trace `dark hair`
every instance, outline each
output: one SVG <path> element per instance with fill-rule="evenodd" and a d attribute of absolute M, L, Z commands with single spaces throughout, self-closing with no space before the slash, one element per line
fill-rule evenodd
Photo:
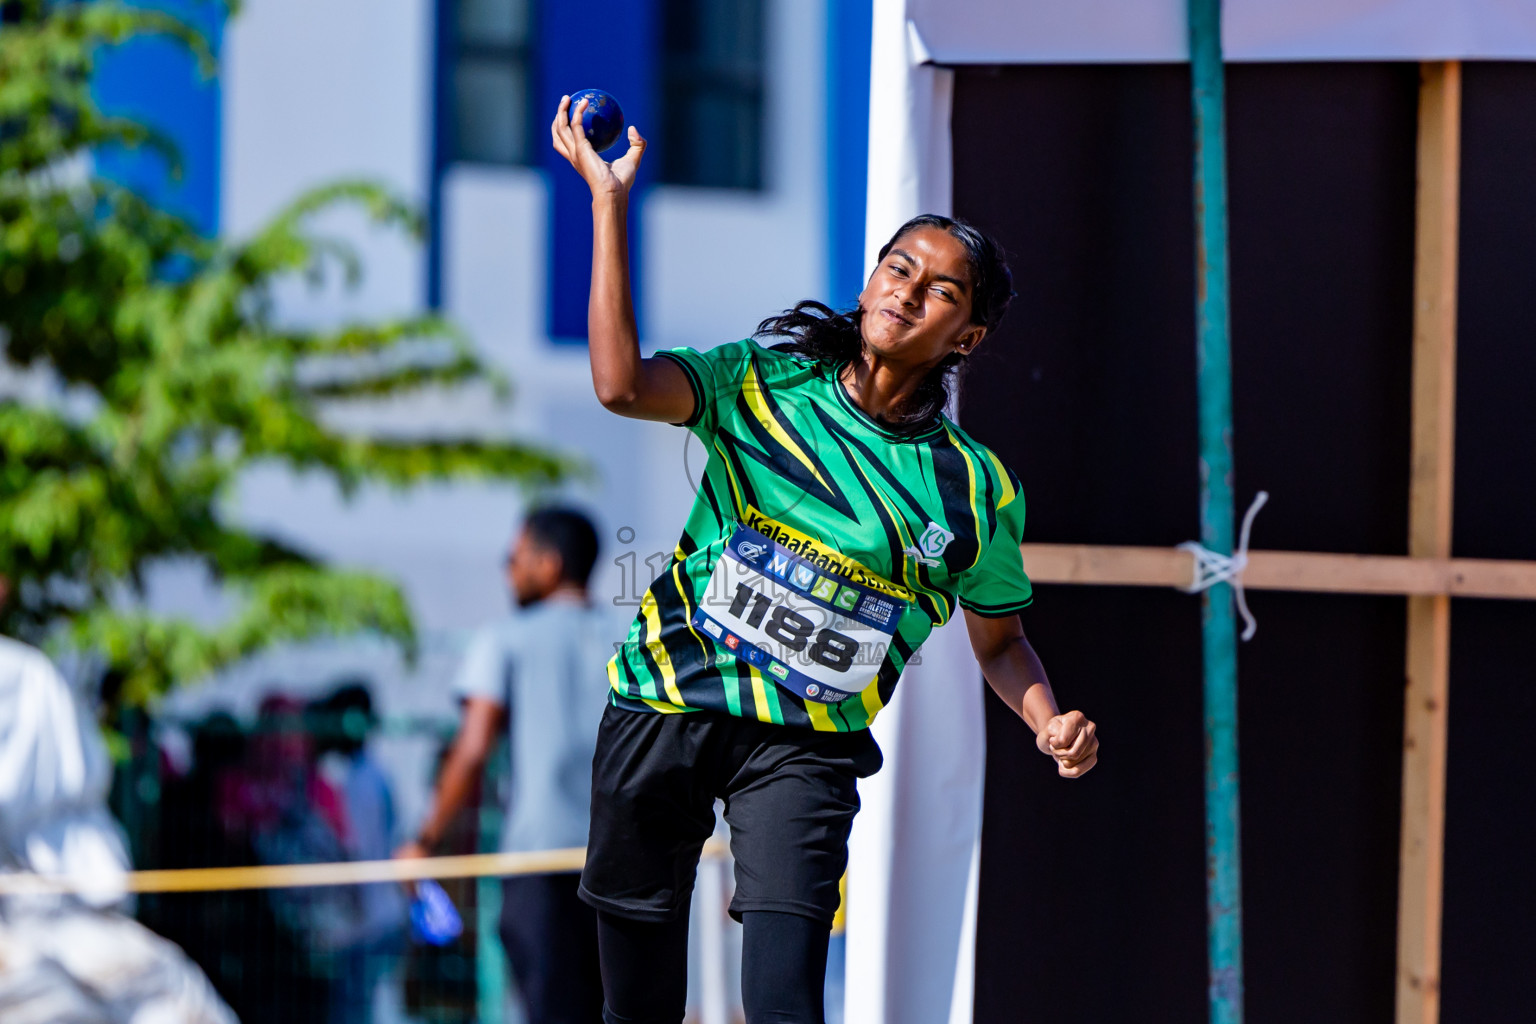
<path fill-rule="evenodd" d="M 314 734 L 317 752 L 335 751 L 349 756 L 363 749 L 368 734 L 376 727 L 378 720 L 374 710 L 370 686 L 365 679 L 353 678 L 344 681 L 327 696 L 311 703 L 305 710 L 309 729 Z"/>
<path fill-rule="evenodd" d="M 562 564 L 562 579 L 585 586 L 597 557 L 599 548 L 596 532 L 592 522 L 583 514 L 573 509 L 557 507 L 546 507 L 534 511 L 525 518 L 524 527 L 535 542 L 559 554 Z"/>
<path fill-rule="evenodd" d="M 971 279 L 971 323 L 984 326 L 990 334 L 1002 320 L 1013 296 L 1011 275 L 1003 248 L 994 240 L 967 222 L 935 214 L 922 214 L 904 223 L 879 251 L 878 261 L 883 261 L 900 238 L 924 226 L 944 230 L 961 243 L 965 251 Z M 805 299 L 780 315 L 761 321 L 754 337 L 784 337 L 792 340 L 772 347 L 805 356 L 831 368 L 860 357 L 864 349 L 860 326 L 862 309 L 836 311 L 820 302 Z M 955 351 L 944 358 L 922 380 L 894 425 L 908 427 L 925 425 L 940 414 L 950 399 L 952 384 L 964 370 L 966 356 Z"/>

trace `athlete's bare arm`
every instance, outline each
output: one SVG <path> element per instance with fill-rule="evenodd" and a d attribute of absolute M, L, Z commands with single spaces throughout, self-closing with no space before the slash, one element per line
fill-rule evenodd
<path fill-rule="evenodd" d="M 573 112 L 568 95 L 562 98 L 551 128 L 554 147 L 583 177 L 593 194 L 594 247 L 588 317 L 590 357 L 595 392 L 606 409 L 634 418 L 672 422 L 686 421 L 694 412 L 694 397 L 686 376 L 677 364 L 667 359 L 641 358 L 628 272 L 627 211 L 630 190 L 647 143 L 633 125 L 628 128 L 629 147 L 623 156 L 609 163 L 597 153 L 578 126 L 587 102 L 583 99 Z"/>
<path fill-rule="evenodd" d="M 1042 664 L 1026 637 L 1017 616 L 991 618 L 965 611 L 965 620 L 973 651 L 989 684 L 997 695 L 1036 732 L 1038 749 L 1056 759 L 1059 774 L 1068 778 L 1079 778 L 1096 764 L 1098 747 L 1095 724 L 1078 711 L 1060 712 Z"/>
<path fill-rule="evenodd" d="M 459 728 L 449 752 L 440 770 L 432 806 L 415 840 L 405 843 L 395 851 L 394 857 L 407 859 L 431 856 L 432 849 L 439 845 L 455 817 L 469 800 L 500 735 L 505 720 L 503 705 L 483 697 L 470 697 L 465 701 Z"/>

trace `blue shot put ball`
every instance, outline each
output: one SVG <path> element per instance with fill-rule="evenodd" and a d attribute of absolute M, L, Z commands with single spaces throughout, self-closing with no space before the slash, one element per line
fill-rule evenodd
<path fill-rule="evenodd" d="M 602 152 L 613 146 L 623 134 L 625 125 L 623 114 L 618 102 L 610 93 L 597 89 L 583 89 L 571 95 L 571 111 L 583 99 L 587 99 L 588 105 L 582 116 L 582 125 L 586 137 L 597 152 Z"/>
<path fill-rule="evenodd" d="M 419 943 L 440 947 L 448 945 L 463 932 L 462 920 L 451 899 L 438 883 L 429 878 L 418 883 L 416 897 L 411 904 L 409 914 L 412 934 Z"/>

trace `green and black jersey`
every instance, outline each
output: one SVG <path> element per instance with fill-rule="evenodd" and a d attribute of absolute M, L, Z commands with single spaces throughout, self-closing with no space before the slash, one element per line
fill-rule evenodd
<path fill-rule="evenodd" d="M 913 433 L 894 433 L 857 407 L 833 372 L 821 364 L 745 340 L 704 352 L 680 349 L 658 353 L 682 367 L 695 394 L 695 413 L 685 425 L 704 443 L 709 459 L 694 504 L 670 565 L 651 583 L 625 642 L 609 666 L 613 704 L 630 709 L 668 713 L 705 709 L 775 723 L 833 731 L 864 730 L 891 697 L 900 675 L 931 631 L 961 607 L 990 617 L 1013 614 L 1031 603 L 1031 588 L 1019 555 L 1025 504 L 1018 480 L 993 454 L 944 417 Z"/>

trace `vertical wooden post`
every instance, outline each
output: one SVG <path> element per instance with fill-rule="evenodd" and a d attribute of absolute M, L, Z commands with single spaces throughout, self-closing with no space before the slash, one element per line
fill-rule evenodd
<path fill-rule="evenodd" d="M 1443 558 L 1450 556 L 1453 482 L 1461 72 L 1459 62 L 1423 63 L 1419 115 L 1409 546 L 1410 556 Z M 1409 596 L 1405 705 L 1396 1016 L 1397 1024 L 1436 1024 L 1439 1015 L 1443 848 L 1446 765 L 1450 607 L 1448 596 Z"/>

